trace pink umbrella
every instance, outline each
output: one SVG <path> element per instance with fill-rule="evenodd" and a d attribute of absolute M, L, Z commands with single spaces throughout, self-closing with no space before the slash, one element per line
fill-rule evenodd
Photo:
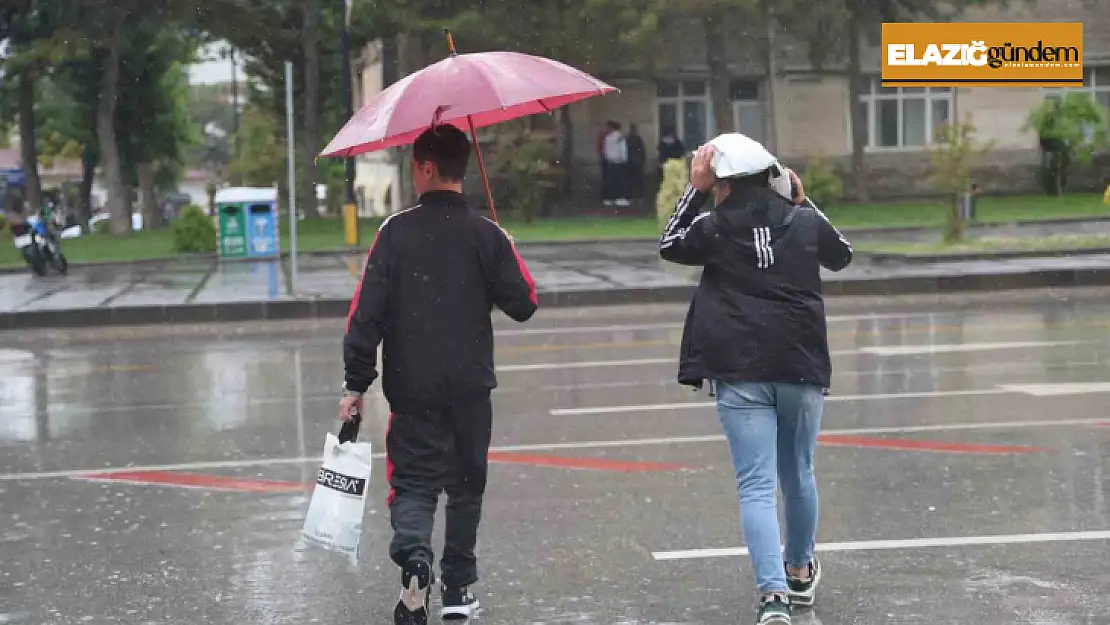
<path fill-rule="evenodd" d="M 347 157 L 411 143 L 431 125 L 446 123 L 470 131 L 492 216 L 496 219 L 491 190 L 475 129 L 534 114 L 549 112 L 561 106 L 617 90 L 611 86 L 579 70 L 550 59 L 512 52 L 493 52 L 457 55 L 450 32 L 447 32 L 451 56 L 395 83 L 358 111 L 337 134 L 319 156 Z"/>

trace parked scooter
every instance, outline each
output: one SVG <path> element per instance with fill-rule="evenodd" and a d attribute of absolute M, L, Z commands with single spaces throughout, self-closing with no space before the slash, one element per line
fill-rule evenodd
<path fill-rule="evenodd" d="M 11 227 L 15 245 L 33 272 L 39 276 L 45 276 L 49 267 L 54 267 L 60 274 L 65 274 L 68 268 L 68 263 L 60 248 L 59 240 L 50 229 L 47 220 L 40 219 L 34 222 L 12 223 Z"/>

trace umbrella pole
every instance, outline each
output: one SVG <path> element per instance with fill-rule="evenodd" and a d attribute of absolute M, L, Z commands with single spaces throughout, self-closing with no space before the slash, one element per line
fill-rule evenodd
<path fill-rule="evenodd" d="M 478 162 L 480 171 L 492 217 L 494 222 L 499 222 L 494 204 L 491 188 L 476 132 L 473 122 L 472 117 L 468 115 L 467 118 L 471 136 Z"/>

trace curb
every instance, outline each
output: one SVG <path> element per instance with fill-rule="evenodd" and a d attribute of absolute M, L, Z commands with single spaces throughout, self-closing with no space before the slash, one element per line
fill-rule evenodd
<path fill-rule="evenodd" d="M 1019 252 L 1011 252 L 960 254 L 938 254 L 932 257 L 925 254 L 859 253 L 879 262 L 895 260 L 906 262 L 937 262 L 967 260 L 995 260 L 1058 256 L 1079 253 L 1075 251 L 1054 252 Z M 162 263 L 189 261 L 220 261 L 220 255 L 213 252 L 204 254 L 186 254 L 128 261 L 95 261 L 70 263 L 70 269 L 95 268 L 102 266 L 144 266 Z M 525 250 L 531 246 L 545 246 L 551 248 L 580 245 L 613 245 L 625 243 L 656 244 L 659 236 L 630 236 L 630 238 L 606 239 L 565 239 L 526 241 L 517 241 L 518 245 Z M 1029 221 L 993 222 L 989 221 L 972 223 L 971 228 L 1028 228 L 1040 225 L 1057 225 L 1073 223 L 1098 223 L 1110 221 L 1110 216 L 1086 216 L 1086 218 L 1063 218 Z M 889 228 L 850 228 L 840 229 L 847 235 L 894 234 L 907 234 L 936 231 L 940 226 L 889 226 Z M 315 250 L 296 253 L 309 259 L 323 256 L 365 254 L 369 248 L 336 248 L 329 250 Z M 0 266 L 0 275 L 27 272 L 25 266 Z M 273 258 L 231 259 L 224 262 L 245 263 L 273 261 Z M 280 254 L 281 259 L 289 259 L 290 253 L 285 251 Z M 1107 253 L 1103 251 L 1085 250 L 1081 253 Z"/>
<path fill-rule="evenodd" d="M 202 253 L 116 261 L 101 261 L 71 262 L 68 268 L 129 267 L 143 267 L 177 262 L 200 261 L 221 263 L 218 253 Z M 658 242 L 658 238 L 627 238 L 576 240 L 530 241 L 518 242 L 519 247 L 526 249 L 532 246 L 554 247 L 584 245 L 609 245 L 625 243 L 654 244 Z M 369 248 L 356 247 L 352 248 L 337 248 L 325 250 L 298 251 L 298 258 L 313 258 L 329 256 L 360 256 L 368 253 Z M 274 261 L 277 257 L 229 258 L 221 262 L 248 264 Z M 24 273 L 30 270 L 24 266 L 0 266 L 0 275 L 7 275 Z M 283 260 L 290 259 L 290 253 L 285 250 L 278 256 Z"/>
<path fill-rule="evenodd" d="M 204 253 L 119 261 L 92 261 L 71 263 L 69 268 L 90 268 L 112 266 L 124 267 L 186 261 L 219 261 L 218 253 Z M 628 237 L 622 238 L 517 241 L 521 248 L 535 246 L 555 247 L 592 245 L 639 244 L 656 244 L 659 237 Z M 1012 222 L 975 222 L 971 228 L 1029 227 L 1084 223 L 1110 222 L 1110 216 L 1102 217 L 1074 217 Z M 842 228 L 844 235 L 892 235 L 936 231 L 939 227 L 910 227 L 897 226 L 872 228 Z M 298 256 L 309 257 L 366 254 L 369 248 L 360 246 L 298 252 Z M 1025 256 L 1007 256 L 1017 252 L 1001 252 L 996 254 L 985 253 L 981 258 L 957 254 L 936 256 L 944 260 L 978 260 L 1029 257 Z M 0 275 L 22 273 L 28 270 L 25 266 L 0 267 Z M 224 262 L 248 263 L 272 261 L 274 258 L 238 258 Z M 902 255 L 878 253 L 869 257 L 879 260 L 903 260 Z M 1028 256 L 1050 256 L 1067 255 L 1067 252 L 1059 254 L 1047 253 L 1035 253 Z M 291 256 L 287 250 L 280 253 L 282 260 Z M 922 255 L 903 255 L 915 258 Z"/>
<path fill-rule="evenodd" d="M 190 254 L 118 261 L 98 261 L 76 262 L 69 263 L 69 269 L 80 268 L 119 267 L 142 267 L 169 263 L 195 261 L 216 262 L 220 261 L 218 253 L 202 253 L 200 254 Z M 313 257 L 343 255 L 365 254 L 368 250 L 357 248 L 339 248 L 332 250 L 318 250 L 302 252 L 298 252 L 298 257 Z M 234 258 L 225 260 L 222 262 L 244 264 L 264 262 L 271 262 L 278 257 L 255 257 L 251 258 Z M 28 272 L 29 268 L 22 266 L 0 267 L 0 275 L 8 275 Z M 287 260 L 290 256 L 289 252 L 282 252 L 279 258 Z"/>
<path fill-rule="evenodd" d="M 877 264 L 888 264 L 892 263 L 907 264 L 918 264 L 969 261 L 984 261 L 1035 258 L 1050 258 L 1101 255 L 1110 254 L 1110 247 L 1097 247 L 1073 249 L 1009 251 L 989 252 L 978 252 L 943 254 L 908 254 L 860 251 L 856 253 L 862 258 L 867 258 Z"/>
<path fill-rule="evenodd" d="M 109 307 L 0 313 L 0 330 L 44 328 L 65 328 L 182 323 L 222 323 L 340 318 L 348 315 L 349 299 L 291 299 L 274 301 L 125 307 Z M 888 277 L 869 279 L 828 280 L 824 284 L 824 292 L 827 297 L 860 296 L 889 296 L 1056 288 L 1110 286 L 1110 268 L 1084 268 L 970 275 Z M 697 286 L 691 285 L 539 292 L 540 308 L 563 308 L 689 302 Z"/>

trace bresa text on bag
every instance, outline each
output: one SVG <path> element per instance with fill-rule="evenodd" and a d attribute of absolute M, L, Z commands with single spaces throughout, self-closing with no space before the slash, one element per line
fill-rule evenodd
<path fill-rule="evenodd" d="M 318 472 L 317 484 L 344 493 L 360 497 L 365 493 L 366 480 L 364 479 L 345 475 L 321 467 Z"/>

